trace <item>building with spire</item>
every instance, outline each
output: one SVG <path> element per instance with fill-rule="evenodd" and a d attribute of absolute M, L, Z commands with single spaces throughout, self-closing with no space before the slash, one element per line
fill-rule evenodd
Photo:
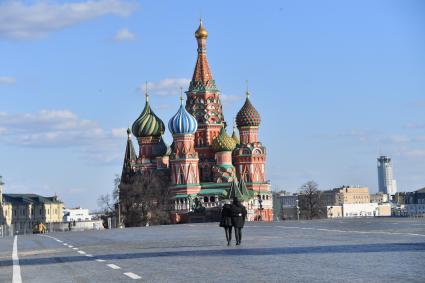
<path fill-rule="evenodd" d="M 121 182 L 122 187 L 130 183 L 135 175 L 148 179 L 159 171 L 169 179 L 170 214 L 173 222 L 191 222 L 190 216 L 200 207 L 210 215 L 217 215 L 223 200 L 234 197 L 240 198 L 248 209 L 248 220 L 258 220 L 271 221 L 273 217 L 272 210 L 272 196 L 270 190 L 270 185 L 265 176 L 266 149 L 259 140 L 258 134 L 261 118 L 250 99 L 250 94 L 247 89 L 245 103 L 235 117 L 232 135 L 228 135 L 220 98 L 221 94 L 212 75 L 206 55 L 206 44 L 208 33 L 201 20 L 195 35 L 197 42 L 197 58 L 191 82 L 187 91 L 185 105 L 181 96 L 177 113 L 168 121 L 168 128 L 174 138 L 170 147 L 162 140 L 165 129 L 163 121 L 151 110 L 147 89 L 145 107 L 128 132 Z M 139 147 L 137 155 L 132 142 L 131 132 L 136 137 Z"/>

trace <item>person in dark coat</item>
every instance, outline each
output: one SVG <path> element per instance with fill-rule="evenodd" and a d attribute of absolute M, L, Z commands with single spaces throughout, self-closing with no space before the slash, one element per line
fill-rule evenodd
<path fill-rule="evenodd" d="M 229 246 L 231 241 L 232 235 L 232 205 L 230 204 L 230 200 L 226 200 L 225 203 L 222 208 L 221 212 L 220 227 L 224 228 L 228 245 Z"/>
<path fill-rule="evenodd" d="M 242 228 L 244 227 L 246 215 L 247 215 L 247 211 L 245 207 L 240 202 L 236 196 L 233 200 L 233 203 L 231 208 L 232 210 L 232 224 L 234 228 L 235 231 L 236 245 L 240 245 L 241 244 L 242 236 Z"/>

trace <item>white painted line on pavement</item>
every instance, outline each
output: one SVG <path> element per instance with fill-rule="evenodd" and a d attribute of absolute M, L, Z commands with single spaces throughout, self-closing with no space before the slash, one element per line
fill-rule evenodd
<path fill-rule="evenodd" d="M 19 262 L 17 247 L 17 237 L 15 234 L 13 245 L 12 259 L 13 263 L 13 277 L 12 282 L 15 283 L 22 283 L 21 272 Z"/>
<path fill-rule="evenodd" d="M 114 264 L 107 264 L 107 266 L 113 269 L 120 269 L 122 268 Z"/>
<path fill-rule="evenodd" d="M 22 283 L 22 281 L 20 273 L 19 261 L 17 255 L 17 238 L 15 235 L 14 248 L 14 252 L 12 256 L 13 260 L 13 283 Z M 80 254 L 84 255 L 87 257 L 91 258 L 95 257 L 91 254 L 87 254 L 85 251 L 79 250 L 78 249 L 78 248 L 68 244 L 56 238 L 49 236 L 45 236 L 51 238 L 64 245 L 75 250 Z M 125 272 L 123 274 L 131 279 L 137 280 L 138 279 L 142 279 L 142 277 L 132 272 Z M 116 270 L 120 269 L 122 268 L 114 264 L 105 264 L 110 268 Z M 105 260 L 101 259 L 94 259 L 98 262 L 105 262 Z M 19 274 L 19 278 L 15 280 L 15 274 Z M 298 227 L 296 228 L 307 229 L 313 229 L 311 228 L 304 228 Z M 16 262 L 14 256 L 15 254 L 15 249 L 16 251 Z M 19 270 L 19 273 L 15 272 L 15 269 Z M 17 263 L 16 265 L 14 264 Z"/>
<path fill-rule="evenodd" d="M 138 275 L 131 272 L 125 272 L 127 273 L 122 273 L 132 279 L 140 279 L 142 278 Z"/>

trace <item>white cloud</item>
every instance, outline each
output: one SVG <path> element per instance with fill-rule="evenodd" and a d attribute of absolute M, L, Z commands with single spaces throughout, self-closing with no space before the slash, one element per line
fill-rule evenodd
<path fill-rule="evenodd" d="M 64 3 L 49 1 L 36 0 L 29 3 L 24 1 L 5 1 L 0 4 L 0 37 L 16 39 L 22 39 L 39 38 L 47 36 L 50 32 L 58 30 L 90 20 L 94 18 L 107 15 L 126 16 L 135 10 L 136 6 L 136 2 L 127 0 L 87 0 L 70 3 Z"/>
<path fill-rule="evenodd" d="M 161 96 L 173 96 L 180 95 L 180 88 L 183 88 L 183 91 L 187 90 L 190 82 L 190 79 L 186 78 L 166 78 L 168 79 L 164 79 L 157 82 L 148 82 L 147 86 L 148 90 L 148 93 L 151 94 Z M 141 92 L 145 92 L 145 84 L 142 84 L 136 89 Z"/>
<path fill-rule="evenodd" d="M 120 30 L 114 35 L 114 40 L 117 41 L 131 41 L 135 39 L 136 37 L 134 33 L 130 32 L 127 28 L 124 28 Z"/>
<path fill-rule="evenodd" d="M 113 128 L 111 131 L 112 136 L 118 138 L 122 138 L 123 140 L 123 138 L 127 137 L 127 129 L 125 128 Z"/>
<path fill-rule="evenodd" d="M 103 128 L 95 121 L 83 119 L 74 113 L 68 110 L 43 110 L 33 113 L 23 113 L 11 114 L 0 111 L 0 143 L 16 146 L 25 147 L 39 147 L 50 148 L 54 147 L 71 148 L 78 148 L 80 153 L 84 158 L 92 161 L 109 162 L 121 160 L 123 153 L 123 143 L 125 142 L 126 132 L 126 128 L 115 128 L 108 130 Z"/>
<path fill-rule="evenodd" d="M 0 84 L 12 84 L 16 83 L 16 78 L 14 77 L 7 76 L 4 76 L 0 77 Z"/>

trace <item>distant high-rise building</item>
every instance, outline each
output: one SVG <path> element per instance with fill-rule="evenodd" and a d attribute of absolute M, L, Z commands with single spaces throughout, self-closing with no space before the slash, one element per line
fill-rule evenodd
<path fill-rule="evenodd" d="M 397 190 L 396 180 L 393 177 L 393 170 L 392 165 L 391 158 L 390 158 L 386 156 L 380 156 L 377 160 L 378 176 L 379 192 L 380 192 L 391 195 L 392 196 L 396 194 Z"/>

